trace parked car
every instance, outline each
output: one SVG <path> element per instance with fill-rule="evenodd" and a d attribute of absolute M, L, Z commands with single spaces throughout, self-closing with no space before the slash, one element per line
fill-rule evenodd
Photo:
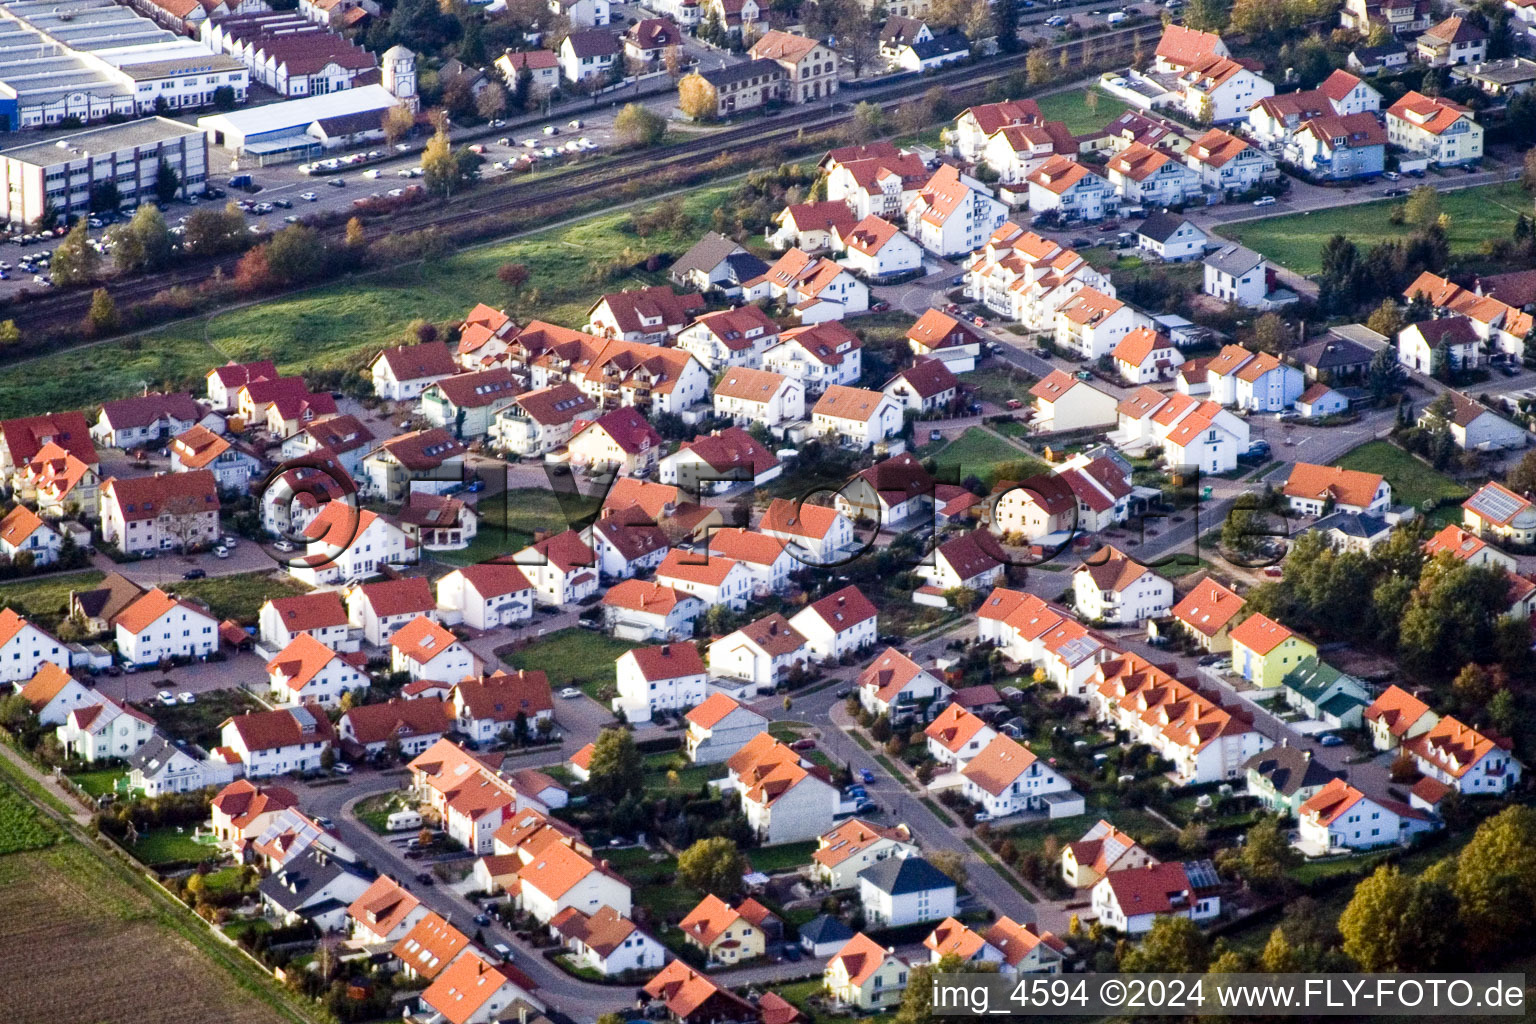
<path fill-rule="evenodd" d="M 275 550 L 282 552 L 292 552 L 295 546 L 289 541 L 280 537 L 272 545 Z"/>
<path fill-rule="evenodd" d="M 185 705 L 191 705 L 196 703 L 196 698 L 194 694 L 188 691 L 183 691 L 177 694 L 178 703 Z"/>
<path fill-rule="evenodd" d="M 1327 747 L 1332 747 L 1344 745 L 1344 741 L 1339 735 L 1329 733 L 1322 736 L 1319 740 L 1320 745 Z"/>
<path fill-rule="evenodd" d="M 862 781 L 867 784 L 872 784 L 875 780 L 875 776 L 873 772 L 867 768 L 865 769 L 861 769 L 859 774 Z"/>
<path fill-rule="evenodd" d="M 558 695 L 562 698 L 567 699 L 576 698 L 581 696 L 581 690 L 571 687 L 565 687 L 560 690 Z"/>
<path fill-rule="evenodd" d="M 929 431 L 928 438 L 930 442 L 938 442 L 943 440 L 943 436 L 942 431 L 935 429 Z"/>
<path fill-rule="evenodd" d="M 206 570 L 199 568 L 194 568 L 183 573 L 182 580 L 193 580 L 206 578 Z"/>
<path fill-rule="evenodd" d="M 415 876 L 415 880 L 420 884 L 430 886 L 435 883 L 435 878 L 430 872 L 420 872 Z"/>
<path fill-rule="evenodd" d="M 991 815 L 987 812 L 983 811 L 977 811 L 974 816 L 974 823 L 979 824 L 990 822 L 992 819 Z"/>
<path fill-rule="evenodd" d="M 798 740 L 790 744 L 791 749 L 797 751 L 808 751 L 816 749 L 817 743 L 812 739 L 807 738 Z"/>
<path fill-rule="evenodd" d="M 505 963 L 509 963 L 513 962 L 515 958 L 513 950 L 506 943 L 495 943 L 492 948 L 494 952 L 498 954 Z"/>
<path fill-rule="evenodd" d="M 835 692 L 835 697 L 840 700 L 846 700 L 853 692 L 852 687 L 843 687 Z"/>
<path fill-rule="evenodd" d="M 1265 207 L 1270 205 L 1274 205 L 1277 201 L 1274 196 L 1264 196 L 1253 201 L 1252 205 L 1256 207 Z"/>
<path fill-rule="evenodd" d="M 334 771 L 339 774 L 344 775 L 350 775 L 353 771 L 352 765 L 345 763 L 336 763 L 334 766 Z"/>

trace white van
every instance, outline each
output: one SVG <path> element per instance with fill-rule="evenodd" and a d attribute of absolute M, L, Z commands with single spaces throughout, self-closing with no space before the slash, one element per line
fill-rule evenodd
<path fill-rule="evenodd" d="M 386 821 L 386 826 L 389 831 L 401 831 L 420 828 L 423 821 L 421 814 L 415 811 L 401 810 L 390 814 Z"/>

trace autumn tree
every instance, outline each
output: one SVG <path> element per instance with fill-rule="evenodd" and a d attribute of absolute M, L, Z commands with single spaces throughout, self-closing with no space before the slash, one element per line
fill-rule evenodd
<path fill-rule="evenodd" d="M 1439 193 L 1433 186 L 1422 185 L 1413 189 L 1404 204 L 1403 211 L 1404 220 L 1410 225 L 1422 229 L 1437 223 L 1442 212 Z"/>
<path fill-rule="evenodd" d="M 640 148 L 646 148 L 660 142 L 666 131 L 666 119 L 637 103 L 630 103 L 620 110 L 614 121 L 614 133 L 625 145 Z"/>
<path fill-rule="evenodd" d="M 106 288 L 97 288 L 93 294 L 90 308 L 87 317 L 87 323 L 93 334 L 109 333 L 119 327 L 120 319 L 116 305 Z"/>
<path fill-rule="evenodd" d="M 957 886 L 964 886 L 968 880 L 968 872 L 965 865 L 965 856 L 958 851 L 950 850 L 934 850 L 926 856 L 931 865 L 955 882 Z"/>
<path fill-rule="evenodd" d="M 850 125 L 850 135 L 856 142 L 866 142 L 883 134 L 885 126 L 885 113 L 881 107 L 865 100 L 856 105 Z"/>
<path fill-rule="evenodd" d="M 747 873 L 748 863 L 734 840 L 726 837 L 709 837 L 697 841 L 677 857 L 678 879 L 688 886 L 724 899 L 729 899 L 741 892 L 743 876 Z"/>
<path fill-rule="evenodd" d="M 531 273 L 526 263 L 504 263 L 497 269 L 497 278 L 503 284 L 514 294 L 520 292 L 530 280 Z"/>
<path fill-rule="evenodd" d="M 19 345 L 22 340 L 22 334 L 14 320 L 0 321 L 0 351 L 8 350 Z"/>
<path fill-rule="evenodd" d="M 717 115 L 717 103 L 714 87 L 701 75 L 695 72 L 682 78 L 678 84 L 679 109 L 687 116 L 696 121 L 712 119 Z"/>
<path fill-rule="evenodd" d="M 1120 960 L 1120 971 L 1127 973 L 1204 973 L 1209 966 L 1210 950 L 1206 938 L 1195 923 L 1187 917 L 1158 916 L 1140 944 L 1127 950 Z"/>
<path fill-rule="evenodd" d="M 128 223 L 115 226 L 110 234 L 113 243 L 110 250 L 115 264 L 120 270 L 152 270 L 162 268 L 169 263 L 173 253 L 173 238 L 159 208 L 150 202 L 139 206 Z"/>
<path fill-rule="evenodd" d="M 277 282 L 272 272 L 268 257 L 268 247 L 264 244 L 255 246 L 242 255 L 235 267 L 234 278 L 235 287 L 243 293 L 251 294 L 263 291 L 274 286 Z"/>
<path fill-rule="evenodd" d="M 416 114 L 403 102 L 391 107 L 384 113 L 381 126 L 387 143 L 392 146 L 402 141 L 413 130 Z"/>
<path fill-rule="evenodd" d="M 1514 805 L 1482 823 L 1457 859 L 1453 886 L 1466 945 L 1473 953 L 1486 954 L 1505 947 L 1516 937 L 1528 932 L 1536 905 L 1536 808 Z"/>
<path fill-rule="evenodd" d="M 1382 865 L 1369 877 L 1360 882 L 1339 920 L 1343 951 L 1365 972 L 1406 971 L 1425 971 L 1445 968 L 1455 956 L 1459 937 L 1457 901 L 1451 890 L 1436 878 L 1404 876 L 1395 865 Z"/>
<path fill-rule="evenodd" d="M 481 158 L 467 148 L 455 151 L 445 130 L 439 129 L 425 147 L 422 156 L 423 182 L 428 190 L 442 196 L 449 196 L 477 177 Z"/>
<path fill-rule="evenodd" d="M 216 255 L 237 251 L 245 246 L 250 236 L 246 228 L 244 213 L 231 202 L 222 210 L 203 207 L 194 211 L 187 217 L 182 238 L 184 248 L 189 252 L 199 256 Z"/>
<path fill-rule="evenodd" d="M 1042 48 L 1031 48 L 1026 58 L 1026 71 L 1030 85 L 1037 86 L 1047 84 L 1052 78 L 1054 74 L 1054 69 L 1048 57 Z"/>
<path fill-rule="evenodd" d="M 90 244 L 87 221 L 82 217 L 55 249 L 49 268 L 52 277 L 56 284 L 64 286 L 88 283 L 95 280 L 100 271 L 101 257 Z"/>
<path fill-rule="evenodd" d="M 1392 298 L 1384 298 L 1381 303 L 1370 315 L 1366 323 L 1367 327 L 1390 340 L 1396 339 L 1398 333 L 1406 324 L 1398 304 Z"/>
<path fill-rule="evenodd" d="M 1254 343 L 1260 351 L 1282 356 L 1291 346 L 1293 335 L 1290 327 L 1278 313 L 1268 312 L 1261 315 L 1254 323 Z"/>
<path fill-rule="evenodd" d="M 360 218 L 353 216 L 346 223 L 344 243 L 349 249 L 358 250 L 367 243 L 366 231 L 363 223 Z"/>
<path fill-rule="evenodd" d="M 490 120 L 501 118 L 506 111 L 508 103 L 508 97 L 505 87 L 498 82 L 489 82 L 475 99 L 476 110 L 483 119 Z"/>
<path fill-rule="evenodd" d="M 279 283 L 288 284 L 309 281 L 321 276 L 327 263 L 327 250 L 324 242 L 314 228 L 301 224 L 291 224 L 275 234 L 267 246 L 267 257 L 271 273 Z"/>
<path fill-rule="evenodd" d="M 1224 0 L 1190 0 L 1184 12 L 1184 22 L 1187 27 L 1198 31 L 1220 33 L 1226 29 L 1228 22 L 1227 5 Z"/>

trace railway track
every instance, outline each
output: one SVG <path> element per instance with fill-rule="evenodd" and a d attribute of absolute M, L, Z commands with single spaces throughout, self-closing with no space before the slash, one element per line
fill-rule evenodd
<path fill-rule="evenodd" d="M 838 126 L 852 119 L 850 110 L 831 110 L 808 119 L 791 111 L 656 150 L 639 157 L 610 157 L 596 167 L 576 168 L 554 181 L 518 183 L 474 190 L 460 197 L 402 211 L 397 217 L 414 219 L 395 225 L 413 230 L 449 226 L 468 216 L 493 215 L 534 205 L 590 195 L 592 191 L 682 166 L 696 165 L 738 151 L 767 148 L 808 133 Z M 971 66 L 927 77 L 912 78 L 892 85 L 847 89 L 845 102 L 872 102 L 888 111 L 938 85 L 969 96 L 1023 68 L 1028 51 L 994 60 L 981 75 Z M 1137 47 L 1155 43 L 1163 31 L 1159 23 L 1150 23 L 1044 47 L 1050 61 L 1075 69 L 1090 63 L 1116 62 L 1130 57 Z M 169 288 L 197 286 L 218 272 L 229 276 L 239 259 L 238 254 L 180 266 L 174 269 L 135 277 L 110 285 L 114 299 L 120 309 L 150 299 Z M 23 331 L 79 322 L 87 313 L 91 302 L 90 289 L 79 289 L 32 299 L 0 309 L 0 318 L 14 320 Z M 344 225 L 322 227 L 322 234 L 335 240 L 344 236 Z"/>

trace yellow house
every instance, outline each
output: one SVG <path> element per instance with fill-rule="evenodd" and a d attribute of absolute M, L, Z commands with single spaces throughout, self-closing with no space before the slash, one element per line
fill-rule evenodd
<path fill-rule="evenodd" d="M 1284 677 L 1304 660 L 1318 656 L 1316 646 L 1277 622 L 1260 613 L 1255 613 L 1230 631 L 1233 671 L 1262 689 L 1280 686 Z"/>
<path fill-rule="evenodd" d="M 899 1003 L 908 980 L 908 965 L 896 957 L 893 952 L 862 933 L 857 934 L 829 960 L 824 970 L 824 984 L 830 995 L 844 1005 L 867 1011 L 881 1010 Z"/>
<path fill-rule="evenodd" d="M 679 924 L 688 942 L 703 950 L 712 963 L 732 965 L 762 956 L 765 951 L 765 936 L 763 930 L 749 922 L 741 913 L 710 893 Z"/>

